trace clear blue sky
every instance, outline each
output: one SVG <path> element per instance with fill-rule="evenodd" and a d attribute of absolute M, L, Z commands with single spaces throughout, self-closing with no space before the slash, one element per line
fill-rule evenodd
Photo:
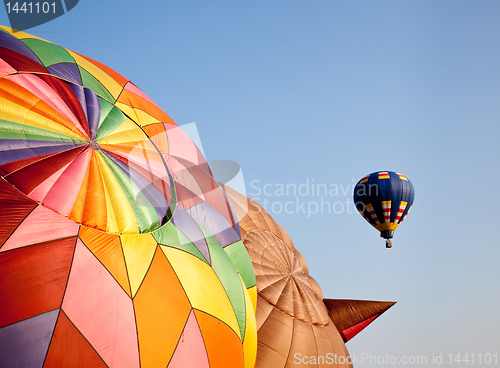
<path fill-rule="evenodd" d="M 233 160 L 241 164 L 249 196 L 269 201 L 268 210 L 290 234 L 297 248 L 304 254 L 326 297 L 399 301 L 397 305 L 346 345 L 352 355 L 394 356 L 399 360 L 406 356 L 426 356 L 431 367 L 433 355 L 443 354 L 443 367 L 450 367 L 448 353 L 476 354 L 476 367 L 478 354 L 496 354 L 500 362 L 500 244 L 499 146 L 500 126 L 500 1 L 177 1 L 82 1 L 67 15 L 26 31 L 105 63 L 126 76 L 153 98 L 179 125 L 196 122 L 207 158 Z M 339 205 L 351 199 L 353 184 L 365 174 L 380 170 L 398 171 L 408 176 L 416 188 L 414 208 L 396 233 L 393 249 L 387 250 L 376 232 L 355 212 Z M 308 214 L 299 209 L 321 203 L 321 196 L 311 194 L 313 184 L 338 185 L 339 194 L 322 196 L 338 212 Z M 310 195 L 288 196 L 256 194 L 267 184 L 267 193 L 287 185 L 297 187 L 309 183 Z M 305 207 L 289 206 L 287 214 L 282 207 L 288 202 L 306 202 Z M 1 24 L 9 25 L 5 12 L 1 10 Z M 365 362 L 354 367 L 373 367 Z"/>

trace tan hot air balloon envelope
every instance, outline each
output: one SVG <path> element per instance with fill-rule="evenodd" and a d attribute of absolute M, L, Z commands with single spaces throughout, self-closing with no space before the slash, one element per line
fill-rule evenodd
<path fill-rule="evenodd" d="M 304 257 L 295 247 L 289 235 L 259 204 L 226 186 L 224 188 L 238 217 L 242 240 L 252 260 L 257 282 L 257 308 L 256 315 L 258 335 L 258 346 L 256 368 L 306 367 L 353 367 L 345 342 L 349 340 L 395 303 L 391 302 L 324 299 L 320 285 L 309 275 L 309 269 Z"/>

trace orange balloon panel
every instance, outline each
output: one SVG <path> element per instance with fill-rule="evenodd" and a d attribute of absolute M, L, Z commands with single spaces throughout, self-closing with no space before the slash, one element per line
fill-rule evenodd
<path fill-rule="evenodd" d="M 243 359 L 243 349 L 236 333 L 228 326 L 221 321 L 201 311 L 195 310 L 195 314 L 198 321 L 199 326 L 207 347 L 207 353 L 210 365 L 210 367 L 216 367 L 225 368 L 229 367 L 234 368 L 239 368 L 244 366 Z"/>
<path fill-rule="evenodd" d="M 153 261 L 140 289 L 134 300 L 136 316 L 142 367 L 166 367 L 176 347 L 189 315 L 191 308 L 189 301 L 173 270 L 162 251 L 158 247 Z"/>

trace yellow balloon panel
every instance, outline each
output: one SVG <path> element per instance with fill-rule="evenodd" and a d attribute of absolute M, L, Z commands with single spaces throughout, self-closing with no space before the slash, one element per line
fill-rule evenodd
<path fill-rule="evenodd" d="M 132 292 L 132 297 L 136 294 L 141 284 L 142 283 L 154 256 L 157 245 L 157 243 L 151 234 L 132 235 L 122 235 L 120 238 L 123 250 Z"/>
<path fill-rule="evenodd" d="M 108 165 L 98 153 L 97 157 L 100 169 L 101 169 L 106 197 L 107 213 L 108 217 L 107 226 L 107 231 L 113 233 L 123 233 L 128 234 L 137 233 L 138 226 L 134 212 L 130 204 L 128 196 L 123 189 Z"/>
<path fill-rule="evenodd" d="M 160 122 L 158 119 L 137 108 L 133 108 L 129 106 L 119 102 L 117 102 L 116 105 L 121 110 L 129 116 L 140 126 L 144 126 Z"/>
<path fill-rule="evenodd" d="M 13 32 L 12 28 L 7 27 L 5 26 L 1 26 L 0 24 L 0 28 L 19 39 L 24 39 L 29 38 L 36 39 L 44 41 L 46 41 L 40 38 L 24 32 L 20 31 Z"/>
<path fill-rule="evenodd" d="M 245 297 L 246 317 L 246 326 L 245 335 L 243 343 L 244 357 L 244 368 L 253 368 L 255 364 L 257 352 L 257 332 L 254 307 L 255 308 L 256 304 L 254 305 L 248 292 L 244 292 Z M 245 290 L 245 285 L 243 281 L 240 276 L 241 281 L 243 290 Z M 254 287 L 250 289 L 256 289 L 256 285 Z"/>
<path fill-rule="evenodd" d="M 160 246 L 169 261 L 182 284 L 193 308 L 198 309 L 219 319 L 231 327 L 241 339 L 241 335 L 238 323 L 233 309 L 229 299 L 220 281 L 211 267 L 200 259 L 188 253 L 164 246 Z"/>
<path fill-rule="evenodd" d="M 51 132 L 58 134 L 63 135 L 76 141 L 81 141 L 85 140 L 82 134 L 75 128 L 71 129 L 71 124 L 62 116 L 60 114 L 54 113 L 50 116 L 45 116 L 30 106 L 30 110 L 6 99 L 1 93 L 2 103 L 0 106 L 0 115 L 2 119 L 27 126 L 46 130 L 48 135 Z M 3 90 L 5 86 L 0 86 Z"/>
<path fill-rule="evenodd" d="M 69 50 L 67 50 L 72 57 L 74 58 L 78 65 L 82 67 L 95 77 L 109 92 L 115 99 L 117 99 L 122 90 L 122 86 L 118 83 L 106 73 L 99 68 L 95 65 L 87 60 L 76 53 Z"/>
<path fill-rule="evenodd" d="M 257 285 L 254 286 L 249 288 L 247 290 L 253 307 L 253 311 L 255 315 L 255 313 L 257 308 Z"/>

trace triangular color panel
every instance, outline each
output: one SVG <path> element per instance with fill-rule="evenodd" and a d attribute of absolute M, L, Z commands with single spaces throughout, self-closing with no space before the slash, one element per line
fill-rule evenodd
<path fill-rule="evenodd" d="M 209 368 L 209 364 L 207 354 L 202 336 L 193 311 L 191 312 L 174 354 L 167 368 Z"/>
<path fill-rule="evenodd" d="M 57 323 L 44 366 L 44 368 L 62 367 L 67 368 L 108 368 L 93 348 L 69 320 L 65 314 L 61 311 Z"/>
<path fill-rule="evenodd" d="M 145 234 L 133 235 L 123 235 L 120 237 L 128 273 L 132 295 L 134 297 L 144 279 L 153 259 L 157 245 L 157 243 L 153 236 L 149 233 Z"/>
<path fill-rule="evenodd" d="M 79 225 L 52 211 L 42 206 L 38 206 L 19 226 L 0 250 L 4 251 L 25 246 L 73 236 L 77 235 L 78 231 Z"/>
<path fill-rule="evenodd" d="M 42 368 L 49 345 L 51 340 L 59 310 L 54 310 L 5 327 L 0 329 L 0 364 L 2 368 L 20 368 L 24 367 L 37 368 Z"/>

